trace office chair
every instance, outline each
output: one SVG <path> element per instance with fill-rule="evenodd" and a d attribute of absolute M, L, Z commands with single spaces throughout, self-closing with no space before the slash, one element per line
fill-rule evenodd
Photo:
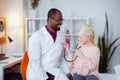
<path fill-rule="evenodd" d="M 28 52 L 27 50 L 24 54 L 20 67 L 20 69 L 22 76 L 22 80 L 26 80 L 26 71 L 28 64 L 29 59 L 28 56 Z"/>

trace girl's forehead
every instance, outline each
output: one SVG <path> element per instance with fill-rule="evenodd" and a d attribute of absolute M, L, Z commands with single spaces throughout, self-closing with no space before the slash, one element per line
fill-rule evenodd
<path fill-rule="evenodd" d="M 78 36 L 79 38 L 84 37 L 88 37 L 88 35 L 80 35 Z"/>

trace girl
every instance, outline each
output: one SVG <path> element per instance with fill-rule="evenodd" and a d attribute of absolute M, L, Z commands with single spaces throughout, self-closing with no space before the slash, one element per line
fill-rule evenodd
<path fill-rule="evenodd" d="M 67 43 L 64 44 L 64 47 L 66 50 L 67 51 L 69 60 L 73 61 L 71 60 L 75 59 L 77 59 L 72 62 L 68 62 L 69 66 L 69 67 L 73 67 L 72 71 L 73 75 L 73 80 L 98 80 L 98 69 L 100 56 L 100 52 L 98 47 L 96 46 L 95 41 L 95 35 L 93 30 L 91 26 L 90 28 L 90 25 L 84 25 L 79 29 L 78 34 L 78 41 L 79 41 L 76 51 L 75 49 L 75 53 L 71 53 L 73 52 L 69 49 L 69 44 Z"/>

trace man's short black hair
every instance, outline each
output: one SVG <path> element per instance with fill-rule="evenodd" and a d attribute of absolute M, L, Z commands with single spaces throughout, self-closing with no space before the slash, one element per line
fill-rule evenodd
<path fill-rule="evenodd" d="M 60 12 L 61 14 L 61 11 L 55 8 L 53 8 L 49 10 L 48 13 L 47 19 L 51 17 L 54 17 L 56 13 L 56 12 Z"/>

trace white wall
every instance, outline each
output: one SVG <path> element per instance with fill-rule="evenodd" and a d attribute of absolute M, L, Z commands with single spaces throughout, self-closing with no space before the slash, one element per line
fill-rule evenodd
<path fill-rule="evenodd" d="M 120 27 L 116 27 L 119 25 L 120 15 L 119 17 L 120 13 L 120 3 L 119 5 L 120 1 L 118 0 L 55 0 L 54 2 L 51 0 L 40 0 L 40 4 L 39 9 L 40 17 L 42 17 L 46 18 L 47 11 L 52 7 L 55 7 L 59 9 L 63 12 L 64 18 L 70 18 L 77 17 L 75 18 L 86 17 L 90 17 L 91 21 L 91 23 L 95 29 L 98 34 L 102 32 L 100 31 L 103 31 L 104 28 L 103 28 L 105 24 L 105 12 L 107 12 L 109 17 L 109 21 L 112 27 L 113 26 L 114 26 L 116 30 L 115 32 L 117 31 L 118 33 L 118 29 L 116 29 Z"/>
<path fill-rule="evenodd" d="M 47 17 L 47 13 L 50 8 L 54 7 L 60 9 L 62 11 L 64 19 L 65 18 L 72 18 L 89 17 L 90 19 L 90 24 L 94 27 L 95 33 L 96 31 L 97 36 L 103 33 L 105 25 L 105 12 L 107 12 L 108 16 L 110 29 L 114 32 L 113 39 L 119 36 L 120 36 L 119 32 L 120 28 L 120 0 L 53 0 L 55 1 L 51 0 L 40 0 L 39 9 L 38 7 L 39 13 L 39 17 L 41 18 L 45 18 Z M 110 64 L 110 71 L 108 72 L 114 73 L 113 66 L 117 65 L 115 64 L 120 64 L 120 57 L 119 59 L 120 55 L 119 53 L 120 51 L 118 50 L 117 49 L 116 53 L 113 58 Z"/>
<path fill-rule="evenodd" d="M 23 45 L 23 39 L 24 41 L 23 36 L 23 23 L 22 25 L 23 21 L 23 18 L 22 20 L 23 16 L 23 0 L 5 0 L 5 9 L 6 21 L 7 35 L 8 36 L 9 36 L 13 39 L 13 43 L 9 43 L 7 38 L 7 43 L 3 46 L 4 48 L 4 53 L 22 53 L 24 49 L 22 48 L 24 48 Z M 21 22 L 18 22 L 18 24 L 16 24 L 17 22 L 16 21 L 20 20 L 21 18 Z"/>

